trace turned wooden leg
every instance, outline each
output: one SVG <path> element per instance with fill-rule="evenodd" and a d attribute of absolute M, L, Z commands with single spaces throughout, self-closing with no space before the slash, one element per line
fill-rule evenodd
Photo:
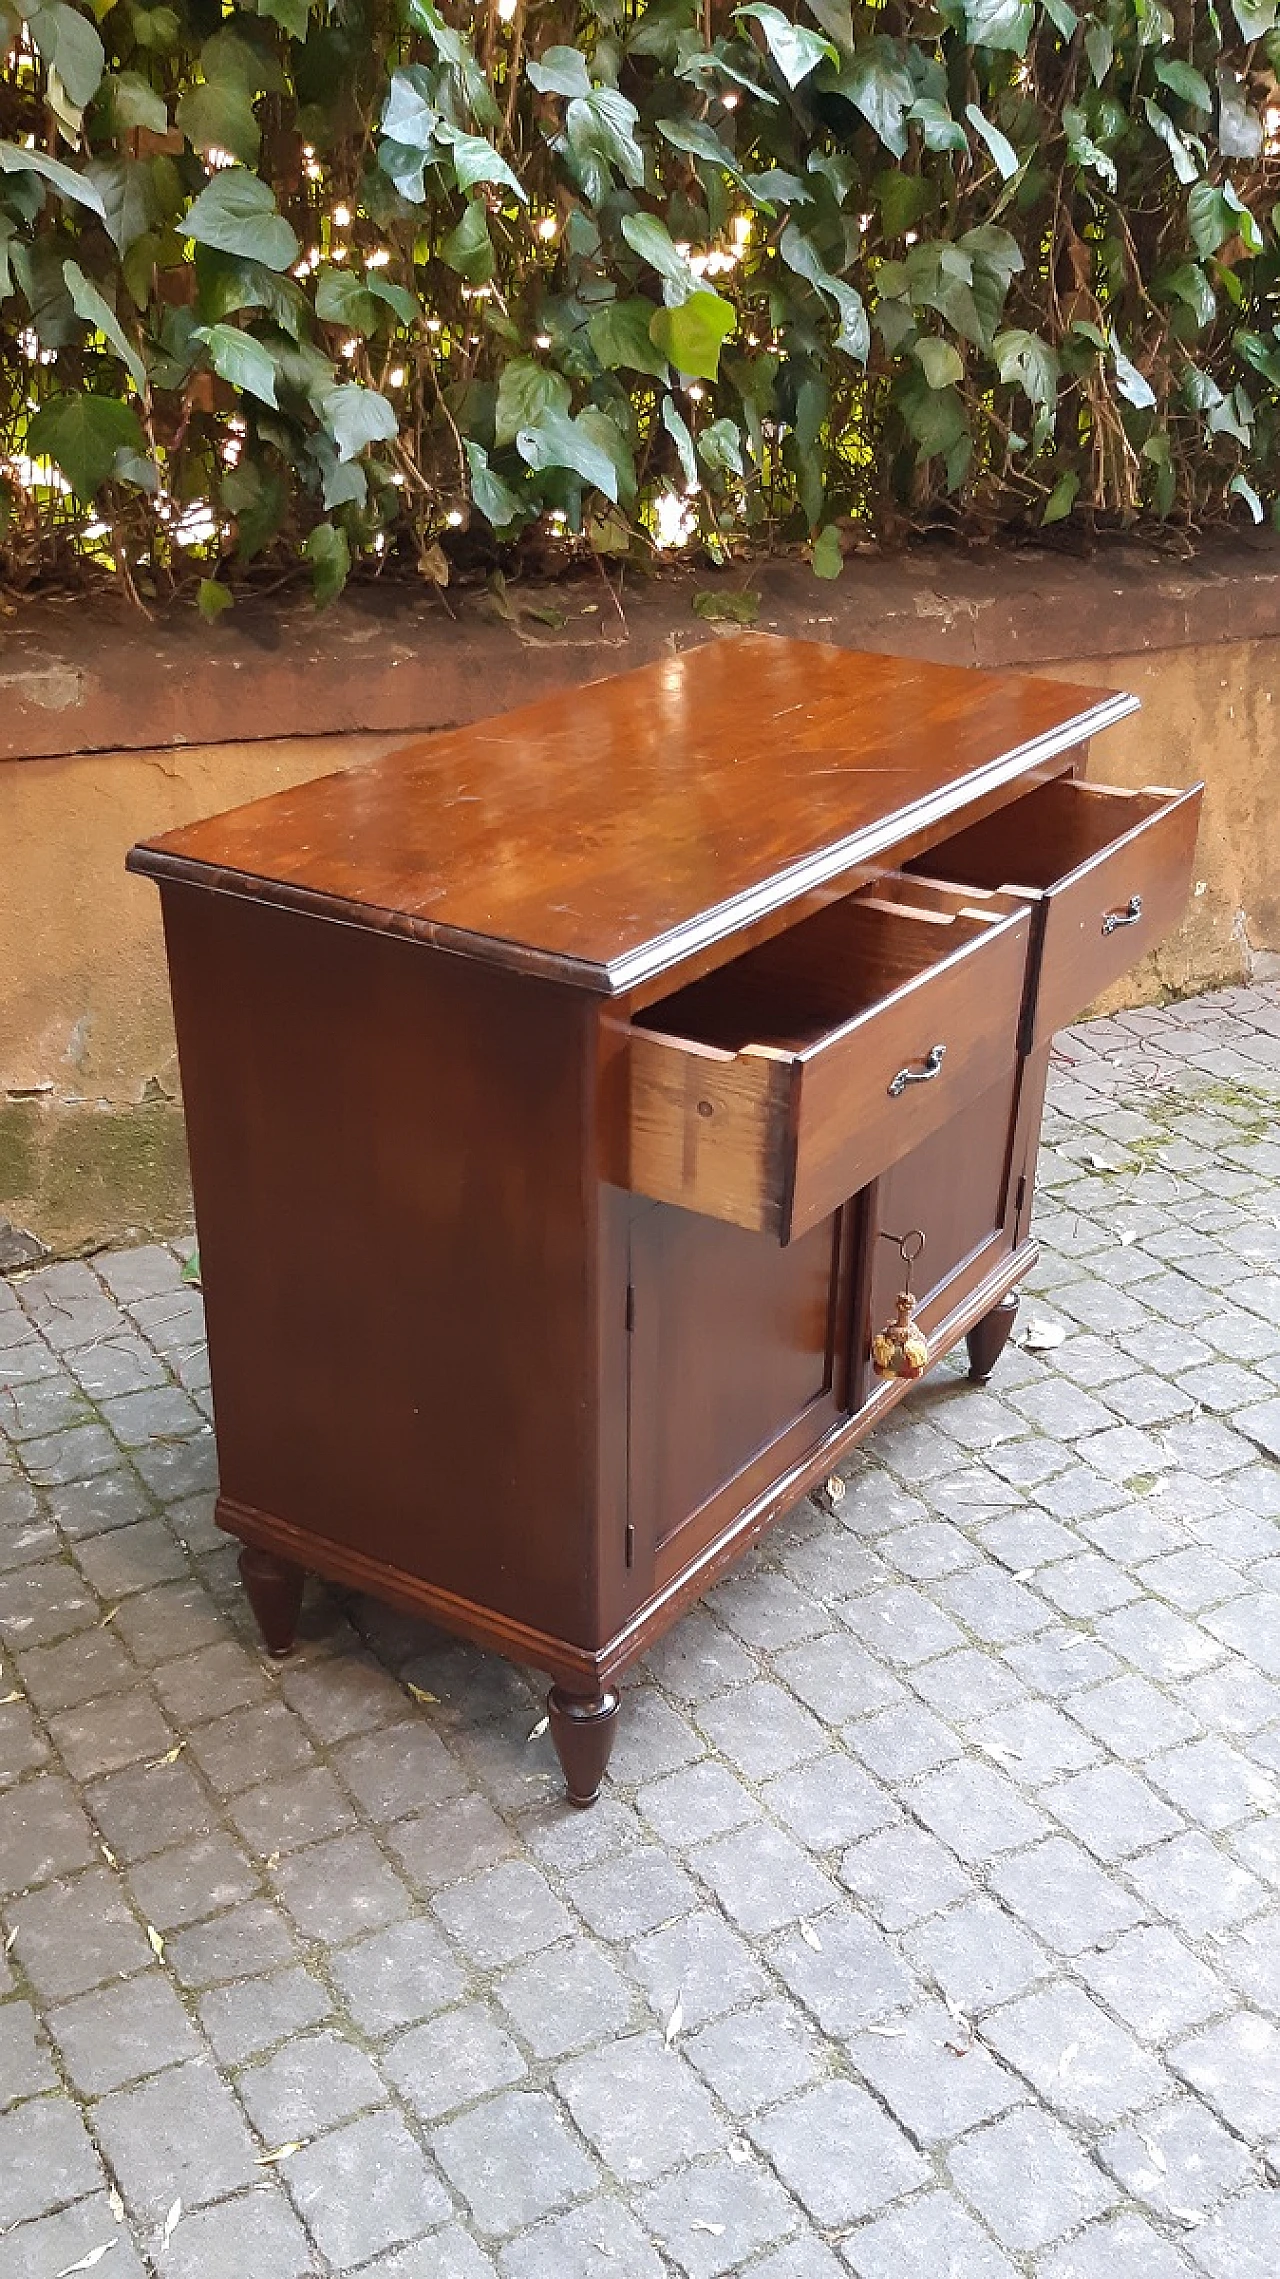
<path fill-rule="evenodd" d="M 614 1742 L 619 1706 L 618 1691 L 607 1688 L 590 1695 L 574 1695 L 554 1685 L 546 1698 L 551 1733 L 565 1776 L 568 1801 L 575 1806 L 586 1808 L 596 1801 Z"/>
<path fill-rule="evenodd" d="M 294 1642 L 306 1572 L 301 1567 L 259 1547 L 247 1545 L 240 1552 L 238 1564 L 241 1578 L 268 1651 L 273 1657 L 283 1657 L 291 1651 Z"/>
<path fill-rule="evenodd" d="M 970 1329 L 966 1340 L 970 1363 L 970 1378 L 983 1383 L 988 1379 L 1008 1340 L 1018 1311 L 1019 1301 L 1016 1293 L 1010 1292 Z"/>

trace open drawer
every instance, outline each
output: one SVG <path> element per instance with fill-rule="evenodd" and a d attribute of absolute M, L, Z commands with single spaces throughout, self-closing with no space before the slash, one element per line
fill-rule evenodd
<path fill-rule="evenodd" d="M 1029 940 L 1029 912 L 1015 897 L 982 897 L 978 908 L 963 890 L 890 875 L 876 887 L 842 899 L 636 1016 L 630 1039 L 630 1187 L 640 1193 L 788 1241 L 808 1230 L 997 1080 L 1015 1056 Z"/>
<path fill-rule="evenodd" d="M 1166 934 L 1181 917 L 1190 885 L 1203 785 L 1181 793 L 1158 789 L 1125 791 L 1064 777 L 1045 783 L 923 854 L 906 867 L 917 877 L 956 882 L 970 889 L 1022 894 L 1035 906 L 1035 954 L 1024 1042 L 1026 1051 L 1046 1042 Z"/>

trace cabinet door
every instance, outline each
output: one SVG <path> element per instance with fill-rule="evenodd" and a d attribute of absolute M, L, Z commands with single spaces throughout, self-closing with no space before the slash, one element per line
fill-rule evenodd
<path fill-rule="evenodd" d="M 843 1208 L 784 1248 L 760 1235 L 671 1205 L 639 1205 L 631 1228 L 630 1513 L 636 1585 L 642 1594 L 663 1587 L 779 1476 L 813 1450 L 848 1410 L 851 1228 L 858 1206 Z"/>
<path fill-rule="evenodd" d="M 904 1271 L 896 1240 L 916 1228 L 925 1236 L 924 1248 L 911 1276 L 919 1326 L 933 1338 L 953 1311 L 1026 1236 L 1048 1058 L 1047 1048 L 1020 1064 L 878 1181 L 872 1193 L 872 1254 L 869 1273 L 869 1317 L 855 1334 L 855 1373 L 861 1376 L 860 1402 L 877 1383 L 870 1369 L 869 1344 L 873 1330 L 893 1320 L 895 1295 L 904 1287 Z"/>

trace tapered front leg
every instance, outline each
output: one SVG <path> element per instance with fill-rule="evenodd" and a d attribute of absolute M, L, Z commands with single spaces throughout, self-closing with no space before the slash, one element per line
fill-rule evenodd
<path fill-rule="evenodd" d="M 584 1809 L 596 1801 L 615 1739 L 620 1697 L 615 1689 L 606 1688 L 592 1694 L 578 1695 L 553 1685 L 546 1700 L 552 1737 L 565 1775 L 568 1802 Z"/>
<path fill-rule="evenodd" d="M 303 1568 L 257 1546 L 247 1545 L 241 1550 L 238 1563 L 241 1579 L 269 1653 L 276 1658 L 289 1654 L 294 1643 L 305 1577 Z"/>
<path fill-rule="evenodd" d="M 970 1378 L 983 1383 L 988 1379 L 1010 1336 L 1019 1307 L 1017 1293 L 1010 1292 L 969 1330 L 966 1340 L 970 1363 Z"/>

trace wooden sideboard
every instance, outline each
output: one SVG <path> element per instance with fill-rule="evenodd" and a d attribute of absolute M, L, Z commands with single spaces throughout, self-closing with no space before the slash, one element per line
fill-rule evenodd
<path fill-rule="evenodd" d="M 549 1717 L 573 1802 L 593 1800 L 614 1738 L 618 1674 L 901 1397 L 906 1382 L 875 1377 L 868 1350 L 903 1281 L 896 1237 L 924 1234 L 914 1281 L 931 1362 L 966 1335 L 974 1376 L 986 1377 L 1005 1342 L 1026 1266 L 1035 1160 L 1051 1037 L 1176 922 L 1188 891 L 1201 791 L 1113 791 L 1081 780 L 1089 738 L 1134 708 L 1125 695 L 742 635 L 409 747 L 135 847 L 129 863 L 161 885 L 208 1317 L 223 1526 L 243 1541 L 243 1579 L 271 1651 L 289 1650 L 307 1569 L 379 1596 L 551 1676 Z"/>

